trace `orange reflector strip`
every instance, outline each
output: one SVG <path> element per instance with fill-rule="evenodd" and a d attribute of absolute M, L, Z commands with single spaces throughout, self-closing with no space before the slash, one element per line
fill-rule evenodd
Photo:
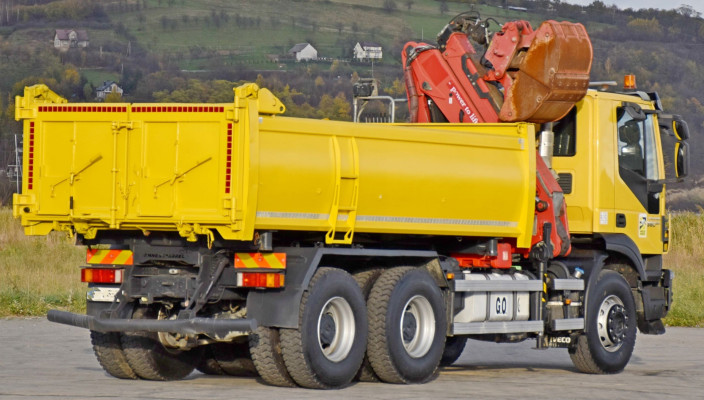
<path fill-rule="evenodd" d="M 106 250 L 88 249 L 86 255 L 86 262 L 89 264 L 124 265 L 133 265 L 133 252 L 129 250 Z"/>
<path fill-rule="evenodd" d="M 81 281 L 88 283 L 122 283 L 123 277 L 123 269 L 105 269 L 89 268 L 85 268 L 81 270 Z"/>
<path fill-rule="evenodd" d="M 237 276 L 238 286 L 243 287 L 278 288 L 283 287 L 285 278 L 284 274 L 276 272 L 239 272 Z"/>
<path fill-rule="evenodd" d="M 286 269 L 286 253 L 236 253 L 235 258 L 234 267 L 237 269 Z"/>

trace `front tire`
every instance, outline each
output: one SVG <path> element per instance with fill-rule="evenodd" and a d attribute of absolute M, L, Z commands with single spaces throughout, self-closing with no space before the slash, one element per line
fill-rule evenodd
<path fill-rule="evenodd" d="M 280 329 L 282 352 L 287 369 L 293 379 L 301 386 L 309 388 L 336 388 L 346 385 L 355 377 L 364 356 L 367 338 L 367 325 L 366 306 L 362 292 L 354 279 L 345 271 L 333 268 L 320 268 L 313 277 L 308 288 L 301 300 L 298 329 Z"/>
<path fill-rule="evenodd" d="M 578 337 L 574 346 L 569 349 L 570 356 L 574 364 L 581 372 L 593 374 L 607 374 L 621 372 L 630 360 L 635 344 L 637 322 L 635 312 L 635 304 L 630 287 L 626 281 L 619 273 L 609 270 L 602 270 L 599 275 L 595 287 L 589 293 L 587 313 L 585 323 L 588 331 Z"/>
<path fill-rule="evenodd" d="M 443 295 L 434 280 L 426 270 L 412 267 L 398 267 L 386 271 L 380 276 L 372 289 L 368 302 L 370 334 L 374 339 L 369 341 L 367 351 L 370 362 L 376 374 L 383 381 L 391 383 L 421 383 L 431 378 L 436 371 L 443 353 L 447 326 Z"/>

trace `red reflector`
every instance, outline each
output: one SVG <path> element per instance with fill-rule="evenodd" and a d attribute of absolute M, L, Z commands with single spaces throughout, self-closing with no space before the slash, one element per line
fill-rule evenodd
<path fill-rule="evenodd" d="M 284 275 L 280 273 L 256 272 L 240 272 L 238 275 L 238 287 L 249 287 L 272 288 L 279 288 L 284 286 Z"/>
<path fill-rule="evenodd" d="M 85 268 L 81 270 L 81 281 L 88 283 L 122 283 L 123 277 L 123 270 L 111 268 L 111 269 Z"/>

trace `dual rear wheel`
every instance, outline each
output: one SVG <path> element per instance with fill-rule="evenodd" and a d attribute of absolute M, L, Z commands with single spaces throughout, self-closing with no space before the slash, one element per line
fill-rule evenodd
<path fill-rule="evenodd" d="M 367 381 L 380 380 L 392 383 L 417 383 L 426 381 L 434 376 L 443 353 L 446 330 L 444 299 L 438 286 L 426 270 L 412 267 L 401 267 L 384 270 L 363 271 L 352 276 L 343 270 L 332 268 L 322 268 L 317 271 L 303 297 L 299 313 L 299 329 L 259 328 L 250 338 L 250 347 L 254 364 L 265 382 L 278 386 L 290 386 L 297 385 L 310 388 L 337 388 L 349 383 L 356 378 Z M 367 340 L 368 333 L 373 340 Z"/>

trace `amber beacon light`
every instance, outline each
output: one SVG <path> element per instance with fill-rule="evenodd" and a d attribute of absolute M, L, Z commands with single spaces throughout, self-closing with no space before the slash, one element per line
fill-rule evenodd
<path fill-rule="evenodd" d="M 636 82 L 636 76 L 633 74 L 629 74 L 624 76 L 624 89 L 627 90 L 633 90 L 637 89 Z"/>

